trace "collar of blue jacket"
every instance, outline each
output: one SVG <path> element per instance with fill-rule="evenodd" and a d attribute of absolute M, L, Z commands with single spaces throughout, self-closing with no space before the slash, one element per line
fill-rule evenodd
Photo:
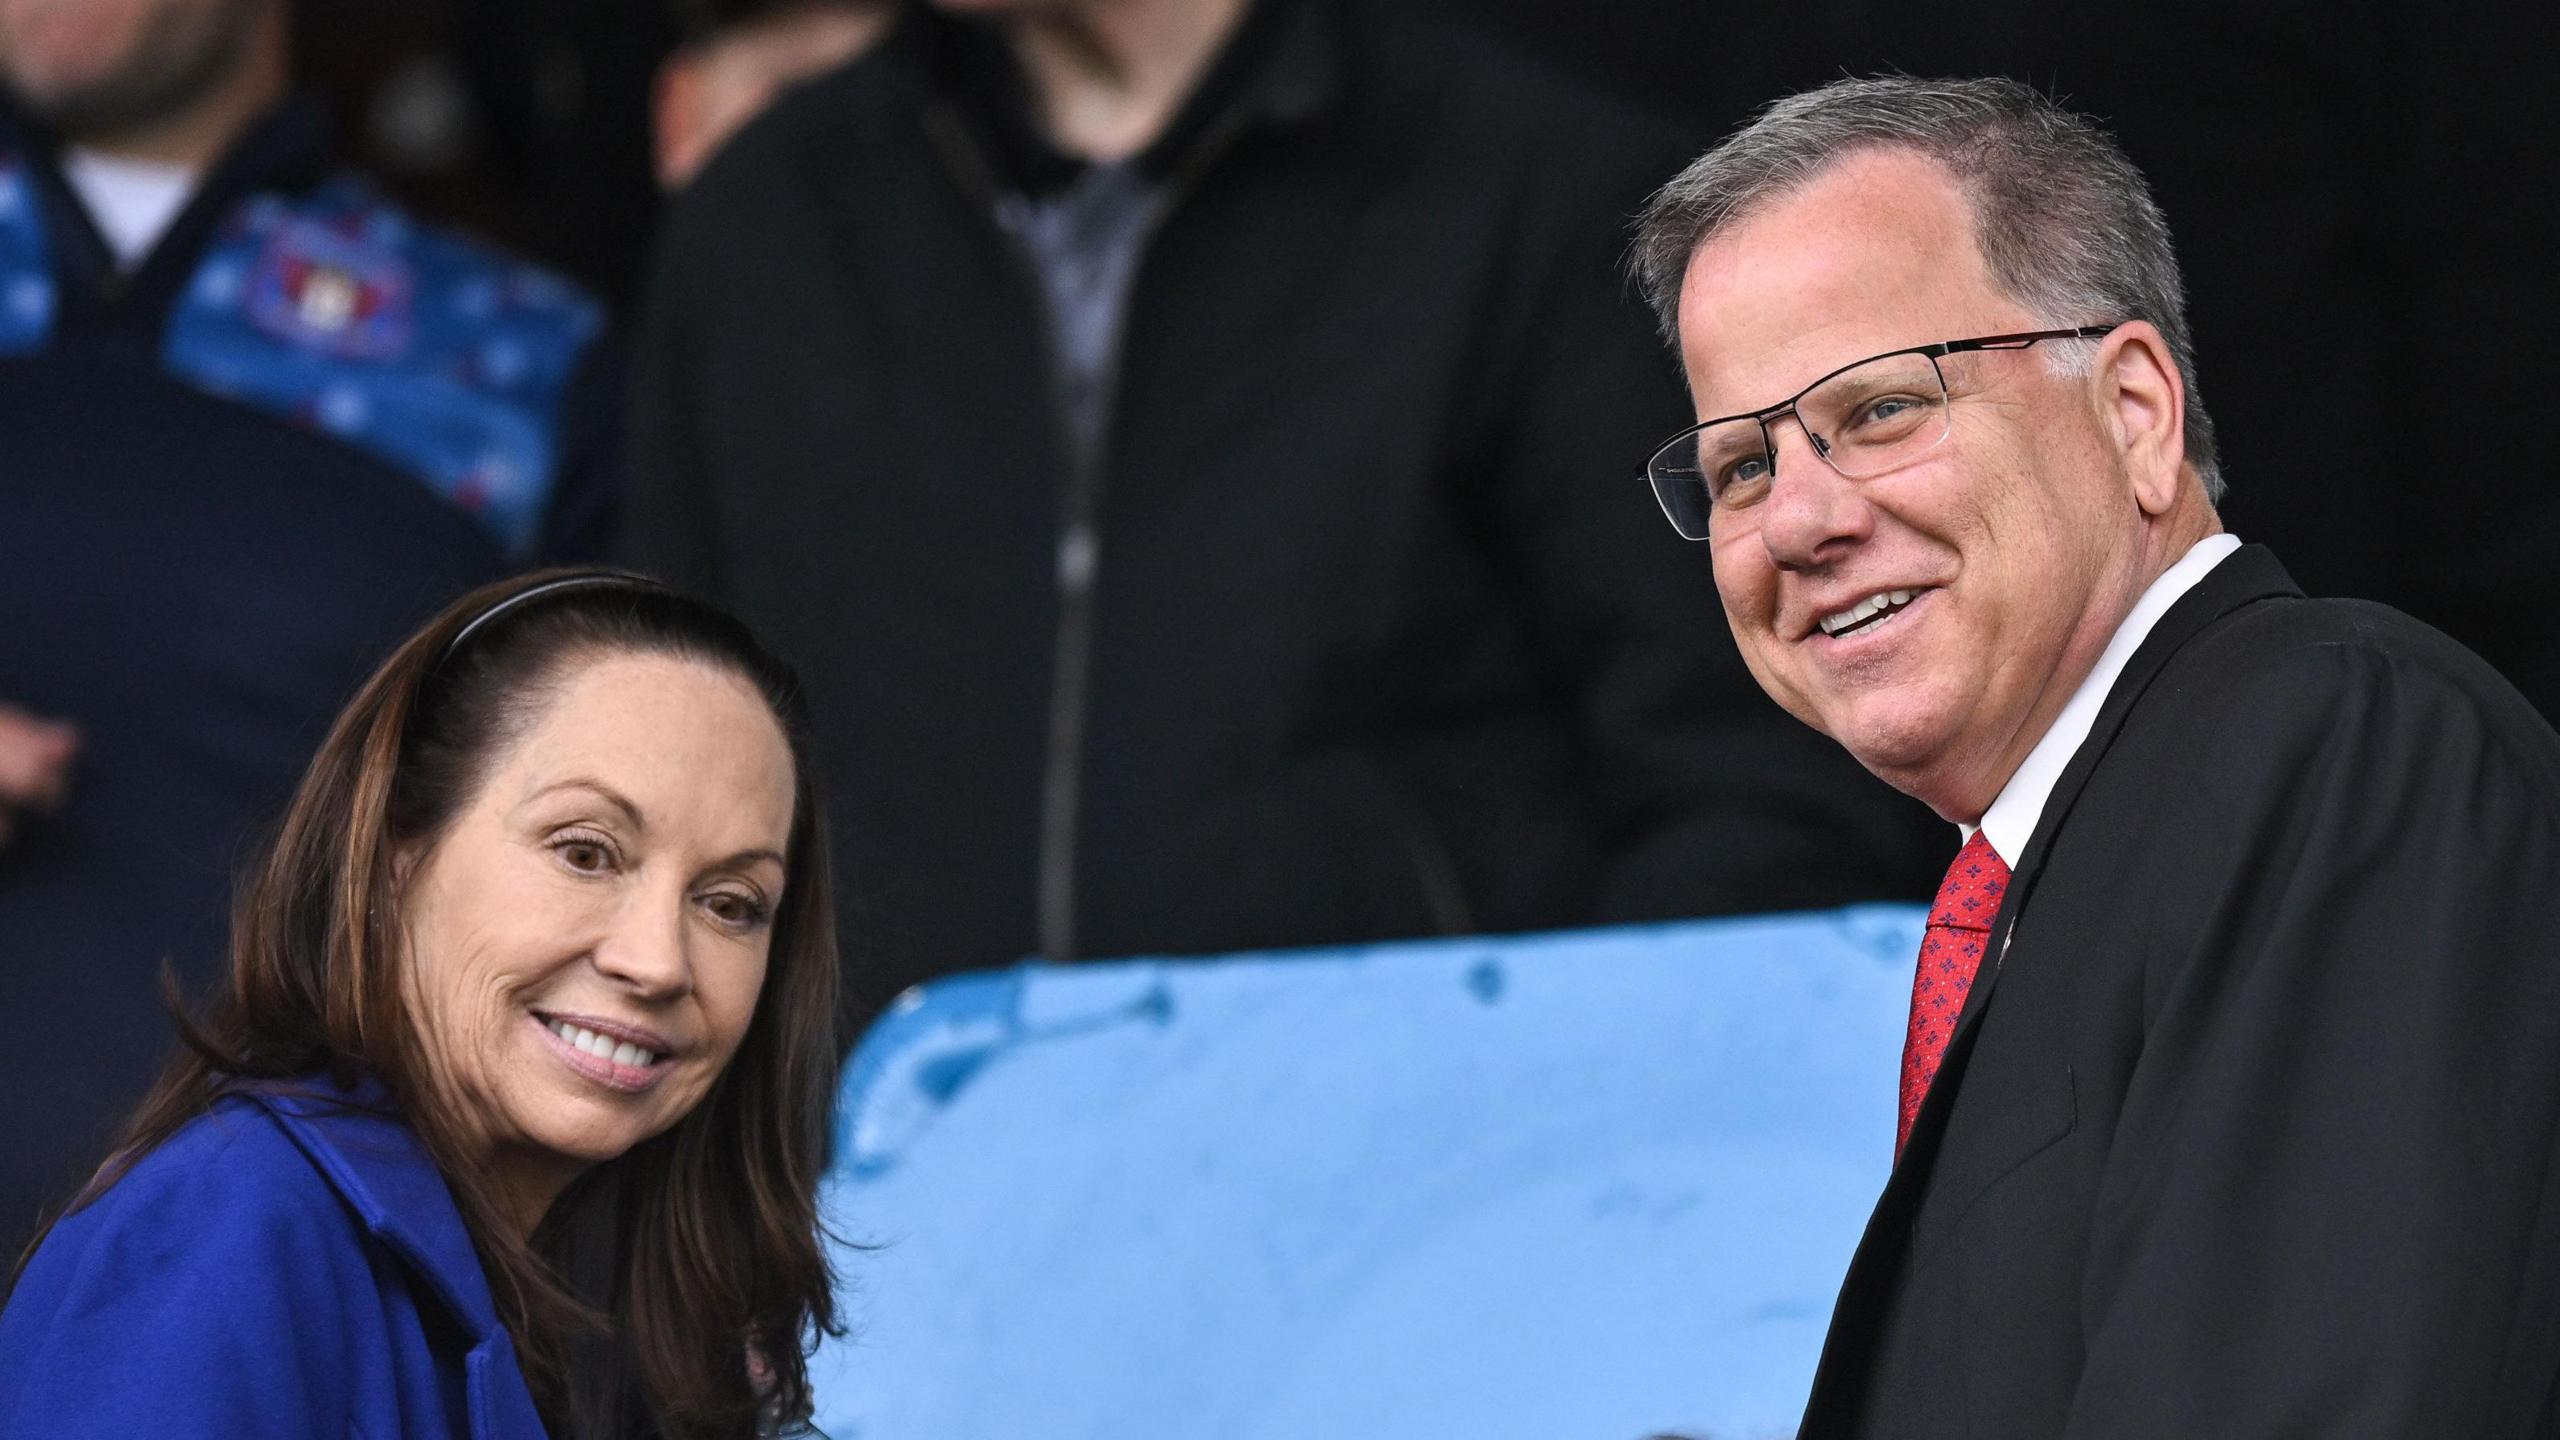
<path fill-rule="evenodd" d="M 483 1268 L 445 1180 L 416 1134 L 394 1108 L 384 1085 L 367 1075 L 342 1084 L 323 1073 L 239 1092 L 268 1111 L 377 1240 L 407 1266 L 472 1339 L 465 1363 L 472 1435 L 490 1440 L 540 1440 L 545 1434 L 517 1363 L 511 1336 L 498 1316 Z"/>
<path fill-rule="evenodd" d="M 269 1111 L 376 1239 L 400 1258 L 476 1343 L 505 1334 L 477 1254 L 445 1180 L 417 1136 L 393 1106 L 386 1087 L 368 1075 L 342 1085 L 323 1073 L 234 1092 Z"/>
<path fill-rule="evenodd" d="M 141 1159 L 106 1191 L 59 1222 L 32 1257 L 0 1316 L 0 1431 L 82 1440 L 126 1435 L 255 1434 L 270 1440 L 327 1440 L 349 1434 L 488 1440 L 543 1440 L 545 1432 L 475 1249 L 443 1175 L 379 1082 L 309 1076 L 242 1084 Z"/>

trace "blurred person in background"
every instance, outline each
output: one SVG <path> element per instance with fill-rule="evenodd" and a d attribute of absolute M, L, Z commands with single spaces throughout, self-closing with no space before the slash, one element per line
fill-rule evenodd
<path fill-rule="evenodd" d="M 833 1324 L 815 1205 L 833 1098 L 835 948 L 805 706 L 788 668 L 727 614 L 631 577 L 592 570 L 500 581 L 451 605 L 385 661 L 323 743 L 240 910 L 227 987 L 128 1124 L 113 1155 L 15 1271 L 0 1322 L 0 1434 L 61 1440 L 152 1436 L 524 1440 L 725 1440 L 775 1432 L 809 1413 L 803 1346 Z"/>
<path fill-rule="evenodd" d="M 78 752 L 79 734 L 74 726 L 33 716 L 14 706 L 0 705 L 0 844 L 6 844 L 16 815 L 30 817 L 56 808 L 66 796 L 72 764 Z"/>
<path fill-rule="evenodd" d="M 682 9 L 691 36 L 660 66 L 655 87 L 653 129 L 659 184 L 670 190 L 680 189 L 737 130 L 764 110 L 784 92 L 855 57 L 881 37 L 891 18 L 890 0 L 707 0 Z"/>
<path fill-rule="evenodd" d="M 596 304 L 561 280 L 400 212 L 355 177 L 331 172 L 315 107 L 289 94 L 287 7 L 278 0 L 0 0 L 0 596 L 0 1132 L 0 1245 L 15 1246 L 147 1081 L 166 1029 L 154 978 L 165 961 L 191 986 L 215 969 L 235 870 L 373 654 L 454 594 L 541 557 L 592 553 L 606 519 L 608 409 Z"/>
<path fill-rule="evenodd" d="M 1924 812 L 1884 794 L 1796 723 L 1767 713 L 1733 649 L 1696 620 L 1714 600 L 1707 568 L 1681 552 L 1614 448 L 1684 413 L 1650 327 L 1617 279 L 1625 219 L 1686 140 L 1424 8 L 1319 0 L 950 0 L 904 6 L 878 49 L 780 101 L 707 166 L 666 220 L 636 358 L 630 560 L 734 604 L 803 660 L 830 734 L 842 859 L 869 948 L 851 975 L 862 1011 L 937 973 L 1011 963 L 1535 928 L 1925 895 L 1935 840 Z"/>

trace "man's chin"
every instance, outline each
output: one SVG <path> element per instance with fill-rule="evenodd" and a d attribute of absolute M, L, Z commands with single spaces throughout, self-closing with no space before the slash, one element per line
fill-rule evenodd
<path fill-rule="evenodd" d="M 1810 722 L 1878 774 L 1924 764 L 1945 753 L 1952 728 L 1946 697 L 1930 692 L 1934 687 L 1905 684 L 1877 687 L 1815 707 Z"/>
<path fill-rule="evenodd" d="M 76 115 L 101 91 L 113 91 L 135 48 L 128 24 L 109 14 L 73 14 L 60 18 L 50 11 L 40 19 L 22 23 L 12 35 L 0 38 L 0 44 L 14 44 L 14 52 L 0 68 L 0 85 L 25 110 L 52 125 L 66 109 Z"/>
<path fill-rule="evenodd" d="M 1947 738 L 1944 725 L 1931 723 L 1928 717 L 1904 714 L 1865 715 L 1836 729 L 1825 728 L 1865 769 L 1896 789 L 1926 801 L 1932 779 L 1946 769 Z"/>
<path fill-rule="evenodd" d="M 77 29 L 54 36 L 43 65 L 23 56 L 7 79 L 12 96 L 65 141 L 104 143 L 180 121 L 239 74 L 260 41 L 259 22 L 267 7 L 252 0 L 230 0 L 226 4 L 172 18 L 155 27 L 151 17 L 104 9 Z"/>

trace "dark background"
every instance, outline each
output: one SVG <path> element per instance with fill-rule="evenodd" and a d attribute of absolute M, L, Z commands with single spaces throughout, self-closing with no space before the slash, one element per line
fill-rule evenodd
<path fill-rule="evenodd" d="M 2560 342 L 2554 61 L 2560 61 L 2560 6 L 2325 3 L 1917 6 L 1870 0 L 1798 0 L 1743 6 L 1675 0 L 1350 0 L 1362 4 L 1424 3 L 1471 13 L 1560 65 L 1692 125 L 1701 149 L 1770 97 L 1844 73 L 2010 73 L 2106 119 L 2153 180 L 2188 267 L 2204 397 L 2222 426 L 2230 528 L 2272 545 L 2310 591 L 2382 599 L 2437 623 L 2489 656 L 2551 714 L 2560 714 L 2560 638 L 2535 612 L 2560 533 L 2550 348 Z M 579 274 L 619 304 L 633 293 L 655 207 L 646 138 L 650 74 L 678 37 L 672 9 L 640 0 L 425 0 L 396 7 L 338 2 L 305 6 L 298 46 L 305 76 L 331 99 L 348 150 L 419 207 L 476 227 Z M 1627 437 L 1630 476 L 1652 436 Z"/>

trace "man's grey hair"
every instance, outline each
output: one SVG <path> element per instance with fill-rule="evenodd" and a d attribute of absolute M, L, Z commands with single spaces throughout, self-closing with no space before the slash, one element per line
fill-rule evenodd
<path fill-rule="evenodd" d="M 1677 346 L 1679 296 L 1690 258 L 1716 234 L 1802 187 L 1846 156 L 1881 149 L 1911 150 L 1941 165 L 1954 177 L 1971 206 L 1975 238 L 1995 283 L 2054 328 L 2145 319 L 2160 331 L 2185 383 L 2185 450 L 2213 500 L 2223 493 L 2212 424 L 2200 400 L 2181 275 L 2167 225 L 2140 171 L 2094 119 L 2064 109 L 2028 85 L 2006 79 L 1920 79 L 1899 75 L 1839 81 L 1780 99 L 1661 188 L 1639 215 L 1630 266 L 1665 335 Z M 2084 366 L 2090 346 L 2069 346 Z"/>

